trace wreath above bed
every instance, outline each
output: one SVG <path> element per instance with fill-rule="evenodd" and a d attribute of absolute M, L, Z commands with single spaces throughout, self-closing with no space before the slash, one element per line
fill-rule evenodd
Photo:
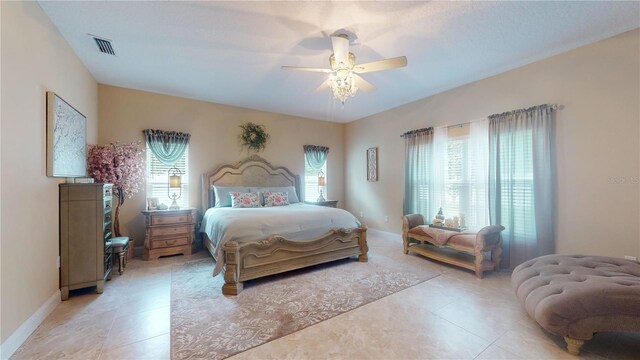
<path fill-rule="evenodd" d="M 269 134 L 266 133 L 265 126 L 260 124 L 256 124 L 251 122 L 247 122 L 247 123 L 240 125 L 241 131 L 239 138 L 241 146 L 246 147 L 249 151 L 253 151 L 258 152 L 264 150 L 269 139 Z"/>

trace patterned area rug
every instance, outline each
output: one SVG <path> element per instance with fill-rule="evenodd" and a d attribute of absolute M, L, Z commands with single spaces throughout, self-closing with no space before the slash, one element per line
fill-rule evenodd
<path fill-rule="evenodd" d="M 243 291 L 237 296 L 225 296 L 221 294 L 223 279 L 219 274 L 215 279 L 211 275 L 214 264 L 212 259 L 199 260 L 182 265 L 175 265 L 172 270 L 171 291 L 171 359 L 222 359 L 265 343 L 315 324 L 420 283 L 439 275 L 435 272 L 407 265 L 369 251 L 369 263 L 361 263 L 354 259 L 347 259 L 247 282 Z"/>

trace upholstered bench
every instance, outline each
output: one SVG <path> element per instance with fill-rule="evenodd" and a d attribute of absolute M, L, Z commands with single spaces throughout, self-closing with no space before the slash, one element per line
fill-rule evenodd
<path fill-rule="evenodd" d="M 116 237 L 111 239 L 112 245 L 113 253 L 118 256 L 119 271 L 120 276 L 123 272 L 127 262 L 127 255 L 128 249 L 129 237 Z"/>
<path fill-rule="evenodd" d="M 553 334 L 564 337 L 570 354 L 578 355 L 581 347 L 586 340 L 590 340 L 596 332 L 617 331 L 640 331 L 640 264 L 636 262 L 617 258 L 594 256 L 566 255 L 547 255 L 530 260 L 516 267 L 513 272 L 511 280 L 517 296 L 523 303 L 528 314 L 543 328 Z"/>
<path fill-rule="evenodd" d="M 499 269 L 502 250 L 501 246 L 502 240 L 501 233 L 505 228 L 499 225 L 485 227 L 477 232 L 457 232 L 431 228 L 425 224 L 424 218 L 420 213 L 403 216 L 403 241 L 405 254 L 411 252 L 454 265 L 473 270 L 478 278 L 482 278 L 484 271 L 495 270 Z M 490 261 L 485 259 L 486 253 L 491 253 Z"/>

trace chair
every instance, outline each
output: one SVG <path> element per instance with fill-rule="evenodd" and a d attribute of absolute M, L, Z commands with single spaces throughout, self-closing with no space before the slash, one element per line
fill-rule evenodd
<path fill-rule="evenodd" d="M 117 254 L 119 263 L 119 272 L 120 276 L 123 273 L 127 263 L 127 256 L 128 249 L 129 237 L 116 237 L 111 239 L 112 244 L 113 254 Z"/>

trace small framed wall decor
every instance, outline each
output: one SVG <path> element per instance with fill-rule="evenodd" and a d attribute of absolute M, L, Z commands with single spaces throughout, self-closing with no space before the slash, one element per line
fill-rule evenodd
<path fill-rule="evenodd" d="M 367 180 L 372 182 L 378 181 L 378 162 L 377 158 L 378 148 L 376 147 L 371 148 L 367 149 L 366 153 L 367 161 Z"/>
<path fill-rule="evenodd" d="M 87 155 L 86 132 L 86 117 L 53 92 L 46 92 L 46 98 L 47 112 L 46 116 L 47 126 L 47 155 L 46 170 L 47 176 L 56 177 L 86 177 Z"/>

